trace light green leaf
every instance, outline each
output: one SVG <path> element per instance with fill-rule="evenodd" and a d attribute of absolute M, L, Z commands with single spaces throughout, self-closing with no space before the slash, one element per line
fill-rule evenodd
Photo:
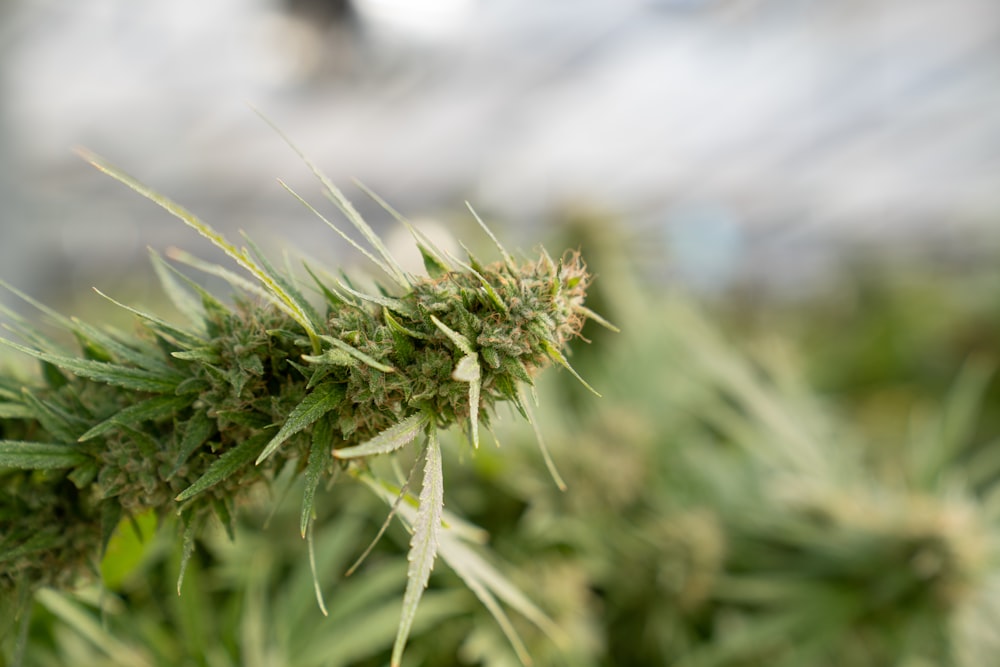
<path fill-rule="evenodd" d="M 167 296 L 176 309 L 194 326 L 201 331 L 204 326 L 204 312 L 201 302 L 189 291 L 182 285 L 174 268 L 169 265 L 156 251 L 150 248 L 149 253 L 154 270 Z"/>
<path fill-rule="evenodd" d="M 278 183 L 287 191 L 309 210 L 346 241 L 389 276 L 397 280 L 397 276 L 389 266 L 381 260 L 377 258 L 344 232 L 309 203 L 282 180 L 278 178 Z M 408 283 L 400 284 L 405 288 L 409 287 Z"/>
<path fill-rule="evenodd" d="M 123 642 L 103 627 L 100 621 L 81 604 L 51 589 L 43 588 L 35 594 L 36 601 L 78 634 L 109 657 L 113 664 L 129 667 L 147 667 L 153 664 L 151 659 L 143 652 Z"/>
<path fill-rule="evenodd" d="M 34 417 L 35 413 L 28 407 L 22 404 L 10 403 L 0 403 L 0 419 L 29 419 Z"/>
<path fill-rule="evenodd" d="M 383 308 L 383 316 L 389 327 L 398 333 L 412 338 L 425 340 L 429 338 L 426 334 L 410 329 L 401 324 L 391 313 L 388 308 Z"/>
<path fill-rule="evenodd" d="M 246 440 L 237 446 L 225 452 L 213 463 L 209 467 L 201 477 L 176 497 L 177 502 L 183 502 L 212 487 L 227 478 L 254 459 L 259 453 L 267 436 L 266 434 L 259 434 Z"/>
<path fill-rule="evenodd" d="M 274 296 L 258 285 L 240 275 L 221 266 L 203 260 L 191 254 L 177 248 L 169 248 L 166 255 L 171 259 L 191 267 L 208 275 L 212 275 L 222 279 L 235 289 L 254 295 L 270 303 L 278 305 Z"/>
<path fill-rule="evenodd" d="M 89 151 L 78 149 L 79 154 L 98 169 L 155 203 L 192 228 L 229 256 L 238 264 L 260 281 L 271 295 L 277 306 L 302 326 L 315 343 L 316 333 L 308 317 L 288 294 L 265 272 L 250 259 L 245 251 L 241 251 L 234 246 L 219 233 L 182 206 L 148 187 Z"/>
<path fill-rule="evenodd" d="M 381 240 L 364 220 L 347 198 L 343 194 L 329 179 L 282 130 L 257 109 L 253 110 L 274 129 L 285 142 L 304 162 L 323 186 L 328 196 L 357 230 L 361 233 L 372 247 L 377 251 L 385 262 L 375 262 L 402 287 L 408 290 L 411 286 L 404 271 L 388 250 Z"/>
<path fill-rule="evenodd" d="M 417 312 L 405 302 L 397 299 L 380 295 L 373 295 L 364 293 L 354 289 L 342 280 L 337 280 L 339 287 L 344 291 L 357 298 L 392 310 L 404 316 L 413 317 Z"/>
<path fill-rule="evenodd" d="M 5 440 L 0 440 L 0 467 L 34 470 L 70 468 L 87 462 L 88 458 L 84 453 L 71 446 L 59 444 Z"/>
<path fill-rule="evenodd" d="M 470 422 L 473 444 L 476 449 L 479 445 L 479 408 L 481 388 L 481 369 L 477 354 L 467 354 L 460 360 L 452 374 L 452 378 L 458 381 L 469 383 L 469 396 Z"/>
<path fill-rule="evenodd" d="M 425 267 L 432 278 L 436 278 L 446 273 L 455 271 L 456 267 L 449 265 L 444 253 L 428 236 L 418 229 L 407 219 L 378 195 L 362 183 L 355 181 L 355 183 L 361 190 L 408 230 L 416 242 L 424 261 Z"/>
<path fill-rule="evenodd" d="M 582 305 L 575 305 L 573 310 L 596 322 L 598 324 L 616 333 L 620 333 L 620 329 L 592 310 Z"/>
<path fill-rule="evenodd" d="M 361 457 L 387 453 L 397 450 L 414 440 L 419 433 L 431 420 L 425 412 L 418 412 L 404 419 L 397 424 L 387 429 L 366 442 L 359 445 L 340 449 L 334 449 L 333 454 L 336 458 L 344 459 Z"/>
<path fill-rule="evenodd" d="M 408 577 L 400 621 L 392 652 L 391 663 L 393 667 L 399 667 L 405 645 L 409 635 L 421 596 L 428 584 L 438 549 L 443 507 L 443 475 L 440 449 L 436 433 L 433 429 L 429 433 L 428 444 L 425 451 L 425 463 L 423 484 L 419 498 L 419 506 L 412 526 L 413 532 L 410 543 Z"/>
<path fill-rule="evenodd" d="M 344 398 L 345 392 L 343 385 L 329 382 L 318 386 L 311 392 L 293 409 L 279 431 L 268 444 L 256 460 L 257 466 L 265 460 L 282 444 L 291 436 L 309 426 L 325 414 L 339 405 Z"/>
<path fill-rule="evenodd" d="M 497 247 L 506 266 L 510 272 L 516 275 L 518 272 L 518 267 L 513 259 L 490 229 L 481 218 L 468 201 L 465 201 L 466 205 L 469 210 L 477 222 Z"/>
<path fill-rule="evenodd" d="M 474 354 L 471 341 L 461 334 L 453 330 L 441 321 L 436 316 L 432 315 L 430 317 L 435 326 L 447 336 L 456 347 L 466 355 L 470 355 Z"/>
<path fill-rule="evenodd" d="M 542 340 L 542 344 L 547 354 L 554 360 L 566 369 L 585 387 L 598 397 L 602 396 L 582 378 L 570 365 L 562 353 L 553 344 L 546 340 Z"/>
<path fill-rule="evenodd" d="M 169 371 L 169 366 L 163 362 L 159 356 L 152 356 L 123 343 L 106 333 L 90 325 L 75 318 L 66 317 L 26 294 L 4 282 L 0 280 L 0 285 L 45 315 L 58 325 L 75 334 L 79 340 L 99 348 L 139 367 L 154 371 Z M 59 348 L 46 344 L 38 346 L 51 352 L 55 352 Z"/>
<path fill-rule="evenodd" d="M 204 340 L 190 331 L 176 326 L 162 319 L 129 306 L 114 299 L 97 288 L 93 288 L 97 294 L 114 304 L 147 322 L 151 328 L 165 337 L 173 340 L 187 348 L 204 344 Z"/>
<path fill-rule="evenodd" d="M 364 353 L 343 341 L 334 337 L 324 335 L 320 338 L 330 343 L 340 350 L 371 367 L 386 373 L 395 372 L 395 369 L 391 366 L 381 363 L 370 356 Z"/>

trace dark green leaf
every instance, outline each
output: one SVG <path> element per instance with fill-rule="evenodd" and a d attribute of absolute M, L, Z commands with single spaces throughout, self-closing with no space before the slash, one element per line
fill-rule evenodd
<path fill-rule="evenodd" d="M 325 414 L 340 405 L 345 395 L 345 389 L 342 384 L 332 383 L 325 383 L 318 386 L 301 401 L 292 411 L 281 428 L 257 459 L 258 465 L 268 458 L 282 444 L 290 437 L 310 425 Z"/>
<path fill-rule="evenodd" d="M 0 467 L 37 470 L 70 468 L 87 462 L 89 458 L 75 447 L 59 444 L 5 440 L 0 440 Z"/>
<path fill-rule="evenodd" d="M 331 464 L 333 460 L 332 454 L 334 431 L 331 419 L 321 419 L 316 424 L 313 430 L 311 447 L 306 470 L 300 526 L 302 536 L 305 537 L 310 522 L 313 515 L 313 507 L 316 491 L 323 473 Z"/>
<path fill-rule="evenodd" d="M 124 409 L 113 416 L 90 429 L 78 439 L 82 442 L 97 437 L 118 426 L 127 425 L 135 425 L 148 420 L 153 420 L 176 413 L 184 409 L 194 401 L 194 397 L 190 394 L 181 396 L 158 396 L 141 402 Z"/>
<path fill-rule="evenodd" d="M 198 480 L 176 497 L 177 501 L 182 502 L 191 498 L 223 481 L 248 464 L 257 456 L 263 447 L 267 436 L 266 434 L 259 434 L 246 440 L 237 446 L 223 453 L 206 471 Z"/>

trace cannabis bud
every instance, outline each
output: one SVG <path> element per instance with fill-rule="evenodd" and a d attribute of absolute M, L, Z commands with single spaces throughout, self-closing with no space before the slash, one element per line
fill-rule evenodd
<path fill-rule="evenodd" d="M 570 369 L 562 351 L 589 318 L 604 322 L 583 305 L 589 277 L 579 255 L 570 252 L 557 262 L 544 253 L 535 261 L 517 262 L 496 242 L 502 260 L 486 265 L 471 256 L 462 261 L 443 251 L 403 219 L 421 250 L 429 276 L 408 275 L 338 190 L 320 175 L 327 193 L 371 247 L 366 249 L 324 219 L 381 269 L 391 283 L 376 293 L 363 293 L 344 279 L 323 279 L 306 267 L 324 302 L 314 306 L 293 277 L 276 270 L 253 244 L 238 249 L 192 214 L 91 154 L 85 155 L 98 168 L 167 209 L 229 255 L 255 280 L 178 253 L 175 258 L 227 279 L 238 290 L 233 305 L 225 305 L 153 252 L 153 264 L 171 299 L 190 322 L 182 327 L 125 306 L 139 318 L 139 334 L 131 338 L 66 318 L 16 292 L 75 335 L 80 351 L 69 351 L 10 313 L 23 343 L 2 342 L 41 361 L 41 377 L 29 386 L 11 377 L 0 377 L 0 594 L 15 597 L 43 586 L 69 587 L 93 565 L 120 522 L 148 511 L 179 514 L 186 558 L 202 525 L 213 515 L 231 530 L 236 509 L 247 488 L 292 464 L 306 479 L 301 524 L 303 537 L 310 533 L 315 492 L 321 479 L 341 469 L 392 501 L 390 485 L 375 478 L 365 461 L 422 441 L 423 481 L 417 504 L 395 503 L 412 534 L 409 577 L 393 662 L 399 661 L 413 615 L 439 553 L 479 596 L 505 596 L 485 573 L 485 563 L 443 521 L 443 477 L 437 431 L 460 423 L 476 447 L 498 401 L 510 401 L 527 417 L 530 413 L 521 389 L 551 360 Z M 523 601 L 506 600 L 539 615 Z"/>

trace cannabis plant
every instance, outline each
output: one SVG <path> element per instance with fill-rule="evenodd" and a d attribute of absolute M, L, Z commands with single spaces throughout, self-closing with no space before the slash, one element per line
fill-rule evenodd
<path fill-rule="evenodd" d="M 869 428 L 863 411 L 816 390 L 805 377 L 808 366 L 829 354 L 816 340 L 844 347 L 874 345 L 870 340 L 846 341 L 853 329 L 828 329 L 803 349 L 769 319 L 759 333 L 723 334 L 717 310 L 712 318 L 679 289 L 654 291 L 629 280 L 622 261 L 634 254 L 591 252 L 597 230 L 588 230 L 590 267 L 605 278 L 590 292 L 590 304 L 601 303 L 602 288 L 616 296 L 603 311 L 623 325 L 624 333 L 602 344 L 600 354 L 574 357 L 574 365 L 600 384 L 604 397 L 599 412 L 565 401 L 545 414 L 551 449 L 572 492 L 552 494 L 522 447 L 505 459 L 507 474 L 495 476 L 491 504 L 521 507 L 516 521 L 474 515 L 509 561 L 549 576 L 537 594 L 551 614 L 576 634 L 574 665 L 679 665 L 684 667 L 975 666 L 995 664 L 1000 648 L 1000 482 L 997 431 L 987 427 L 996 407 L 992 366 L 1000 357 L 995 335 L 949 369 L 951 387 L 914 403 L 901 429 Z M 560 377 L 549 377 L 546 407 L 569 395 Z M 886 378 L 865 391 L 898 398 L 899 387 Z M 859 317 L 859 330 L 869 332 L 887 312 L 884 308 Z M 906 363 L 942 364 L 915 346 Z M 960 331 L 969 325 L 956 316 L 948 331 Z M 927 337 L 928 329 L 907 331 L 907 338 Z"/>
<path fill-rule="evenodd" d="M 530 419 L 530 387 L 537 372 L 553 361 L 572 372 L 563 351 L 588 318 L 604 322 L 583 304 L 590 278 L 578 253 L 554 260 L 543 250 L 537 260 L 517 261 L 497 242 L 500 261 L 484 264 L 470 254 L 462 260 L 441 249 L 399 215 L 418 243 L 428 276 L 407 274 L 344 196 L 310 164 L 327 194 L 367 243 L 366 247 L 315 212 L 384 274 L 386 284 L 366 293 L 351 281 L 305 266 L 318 299 L 312 300 L 296 276 L 277 270 L 251 241 L 239 249 L 197 217 L 96 156 L 83 153 L 93 165 L 165 208 L 232 258 L 245 275 L 180 254 L 176 259 L 225 279 L 237 290 L 231 304 L 215 297 L 153 252 L 153 265 L 175 307 L 189 320 L 182 326 L 114 301 L 137 317 L 137 334 L 126 335 L 62 316 L 11 287 L 13 291 L 75 337 L 77 350 L 52 339 L 27 319 L 8 312 L 20 342 L 4 340 L 5 345 L 40 361 L 38 378 L 0 377 L 0 591 L 5 615 L 19 614 L 26 629 L 30 599 L 38 594 L 51 608 L 54 590 L 72 588 L 99 569 L 99 562 L 119 524 L 176 515 L 182 553 L 177 584 L 178 593 L 197 539 L 213 516 L 232 533 L 240 506 L 254 487 L 289 474 L 303 479 L 299 532 L 312 543 L 317 491 L 324 480 L 346 475 L 371 489 L 412 532 L 406 588 L 391 661 L 398 665 L 436 557 L 440 555 L 495 617 L 526 663 L 528 659 L 501 602 L 545 627 L 548 618 L 471 547 L 481 533 L 445 509 L 440 431 L 459 424 L 472 448 L 479 447 L 481 430 L 491 427 L 497 403 L 508 402 Z M 386 472 L 377 460 L 419 446 L 412 468 L 423 468 L 419 492 L 410 492 L 413 474 Z M 318 605 L 327 613 L 316 582 Z"/>

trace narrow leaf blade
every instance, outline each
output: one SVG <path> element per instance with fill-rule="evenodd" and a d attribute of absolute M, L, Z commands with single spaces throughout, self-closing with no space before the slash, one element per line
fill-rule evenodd
<path fill-rule="evenodd" d="M 422 594 L 427 586 L 437 553 L 441 529 L 441 521 L 443 509 L 443 476 L 440 447 L 435 432 L 431 430 L 425 456 L 425 464 L 423 484 L 419 499 L 419 506 L 414 523 L 408 558 L 409 562 L 408 579 L 399 626 L 393 648 L 391 663 L 394 667 L 399 667 L 405 647 Z"/>
<path fill-rule="evenodd" d="M 318 419 L 338 405 L 343 400 L 345 393 L 343 385 L 334 383 L 325 383 L 318 386 L 301 401 L 292 411 L 279 431 L 271 440 L 256 460 L 257 466 L 274 453 L 288 438 L 312 424 Z"/>
<path fill-rule="evenodd" d="M 88 458 L 84 453 L 72 447 L 60 444 L 4 440 L 0 440 L 0 468 L 4 467 L 31 470 L 56 469 L 70 468 L 86 462 Z"/>
<path fill-rule="evenodd" d="M 387 429 L 370 440 L 360 445 L 334 450 L 333 454 L 337 458 L 342 459 L 355 458 L 387 453 L 397 450 L 414 440 L 419 433 L 429 422 L 429 418 L 424 412 L 418 412 L 404 419 L 397 424 Z"/>

